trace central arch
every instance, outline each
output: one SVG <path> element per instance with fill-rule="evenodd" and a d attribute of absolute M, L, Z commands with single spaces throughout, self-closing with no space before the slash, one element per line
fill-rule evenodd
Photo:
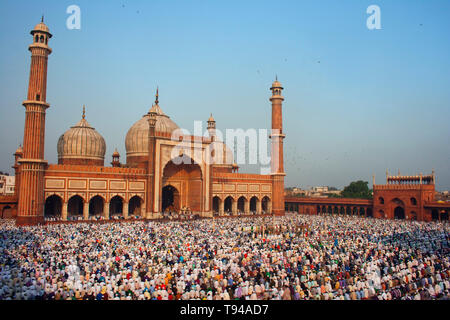
<path fill-rule="evenodd" d="M 180 208 L 180 197 L 179 193 L 177 189 L 171 185 L 166 185 L 162 190 L 162 212 L 179 212 Z"/>
<path fill-rule="evenodd" d="M 202 212 L 204 208 L 204 190 L 202 170 L 199 165 L 190 158 L 186 156 L 181 156 L 170 161 L 164 166 L 162 180 L 162 184 L 163 188 L 161 189 L 159 209 L 163 213 L 170 205 L 171 201 L 177 211 L 182 208 L 186 208 L 193 212 Z M 169 185 L 176 190 L 171 191 L 170 188 L 164 189 Z M 170 200 L 172 196 L 171 193 L 173 193 L 174 200 Z"/>

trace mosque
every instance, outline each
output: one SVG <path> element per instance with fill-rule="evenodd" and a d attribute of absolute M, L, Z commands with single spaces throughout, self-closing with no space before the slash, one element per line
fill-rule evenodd
<path fill-rule="evenodd" d="M 28 95 L 23 104 L 25 108 L 25 119 L 23 143 L 14 154 L 15 187 L 14 195 L 0 196 L 0 208 L 1 218 L 16 218 L 16 225 L 31 225 L 42 224 L 56 216 L 58 220 L 127 219 L 160 219 L 168 212 L 183 215 L 206 217 L 229 215 L 283 215 L 287 211 L 313 215 L 322 214 L 345 214 L 387 219 L 404 219 L 422 221 L 449 221 L 450 202 L 435 201 L 435 176 L 434 169 L 431 175 L 393 176 L 386 172 L 386 184 L 376 184 L 373 177 L 373 199 L 321 198 L 285 198 L 284 191 L 283 143 L 284 139 L 282 120 L 283 87 L 277 79 L 271 86 L 271 172 L 267 175 L 239 173 L 239 168 L 233 158 L 233 153 L 216 133 L 216 121 L 212 116 L 207 120 L 208 136 L 183 135 L 175 122 L 160 107 L 158 89 L 155 101 L 150 110 L 129 129 L 125 139 L 126 161 L 122 164 L 117 150 L 112 155 L 111 166 L 105 166 L 106 141 L 86 119 L 84 106 L 81 120 L 61 135 L 57 144 L 58 164 L 49 164 L 44 158 L 45 114 L 50 105 L 46 100 L 48 57 L 52 52 L 48 42 L 53 36 L 42 20 L 32 31 L 31 60 Z"/>
<path fill-rule="evenodd" d="M 104 137 L 87 121 L 84 109 L 80 120 L 60 136 L 57 146 L 58 164 L 49 164 L 44 158 L 45 115 L 50 105 L 46 100 L 48 56 L 52 53 L 49 43 L 52 35 L 43 20 L 31 31 L 33 41 L 29 48 L 31 55 L 31 64 L 27 99 L 23 102 L 25 117 L 23 147 L 19 147 L 15 153 L 16 196 L 17 200 L 16 225 L 32 225 L 44 223 L 46 217 L 58 216 L 63 220 L 87 220 L 96 215 L 108 219 L 114 217 L 156 219 L 165 211 L 194 214 L 203 217 L 211 217 L 215 214 L 265 214 L 284 215 L 284 195 L 283 142 L 285 136 L 282 131 L 282 84 L 276 80 L 271 87 L 272 120 L 271 149 L 272 158 L 271 173 L 267 175 L 239 173 L 239 168 L 233 160 L 233 152 L 216 135 L 216 121 L 212 116 L 207 120 L 208 136 L 200 137 L 177 134 L 179 127 L 160 107 L 158 90 L 155 101 L 150 110 L 129 129 L 125 139 L 126 161 L 121 163 L 118 151 L 113 152 L 111 166 L 105 166 L 106 143 Z"/>

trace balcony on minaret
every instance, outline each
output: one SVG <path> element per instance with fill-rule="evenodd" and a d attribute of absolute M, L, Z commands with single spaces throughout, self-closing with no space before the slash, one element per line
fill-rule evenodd
<path fill-rule="evenodd" d="M 44 24 L 43 19 L 42 20 L 42 21 L 34 27 L 34 28 L 30 33 L 33 37 L 33 43 L 30 47 L 30 52 L 32 47 L 39 47 L 47 49 L 51 51 L 51 50 L 48 46 L 48 42 L 51 37 L 52 39 L 52 35 L 49 31 L 49 30 L 48 26 Z"/>

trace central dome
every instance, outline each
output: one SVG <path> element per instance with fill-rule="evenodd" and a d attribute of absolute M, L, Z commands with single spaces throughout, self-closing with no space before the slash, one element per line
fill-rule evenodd
<path fill-rule="evenodd" d="M 148 120 L 150 115 L 146 114 L 130 128 L 126 136 L 125 143 L 128 164 L 133 157 L 148 157 L 148 146 L 149 124 Z M 156 104 L 152 106 L 150 112 L 156 112 L 156 125 L 155 130 L 157 135 L 161 133 L 165 133 L 170 134 L 177 129 L 179 129 L 178 125 L 169 118 L 162 110 L 158 104 L 158 100 L 156 100 Z"/>

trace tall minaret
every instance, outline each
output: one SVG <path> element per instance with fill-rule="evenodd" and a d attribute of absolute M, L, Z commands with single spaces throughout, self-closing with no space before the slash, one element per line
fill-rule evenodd
<path fill-rule="evenodd" d="M 154 200 L 155 192 L 154 188 L 155 180 L 155 165 L 156 157 L 155 153 L 156 145 L 156 136 L 155 138 L 156 130 L 157 114 L 153 110 L 153 105 L 148 114 L 149 131 L 148 138 L 148 148 L 149 152 L 147 172 L 148 177 L 147 182 L 147 189 L 146 204 L 147 218 L 152 218 L 154 213 Z M 156 95 L 155 106 L 159 106 L 159 90 L 157 87 Z"/>
<path fill-rule="evenodd" d="M 23 157 L 19 160 L 20 166 L 21 180 L 19 193 L 18 210 L 16 225 L 32 225 L 42 223 L 44 220 L 43 212 L 44 204 L 44 171 L 47 163 L 44 159 L 45 117 L 46 110 L 50 105 L 46 102 L 47 72 L 47 67 L 48 57 L 52 51 L 48 45 L 48 40 L 52 37 L 47 26 L 43 22 L 43 17 L 42 21 L 30 32 L 33 37 L 33 42 L 29 47 L 31 54 L 31 62 L 28 93 L 27 100 L 22 103 L 26 110 L 23 143 Z"/>
<path fill-rule="evenodd" d="M 272 94 L 270 100 L 272 103 L 272 131 L 270 137 L 272 141 L 271 144 L 271 172 L 273 184 L 272 195 L 272 213 L 276 215 L 284 215 L 285 211 L 284 196 L 284 178 L 285 176 L 283 162 L 283 141 L 285 137 L 282 128 L 282 103 L 284 100 L 282 93 L 283 88 L 280 82 L 276 79 L 271 88 Z"/>

